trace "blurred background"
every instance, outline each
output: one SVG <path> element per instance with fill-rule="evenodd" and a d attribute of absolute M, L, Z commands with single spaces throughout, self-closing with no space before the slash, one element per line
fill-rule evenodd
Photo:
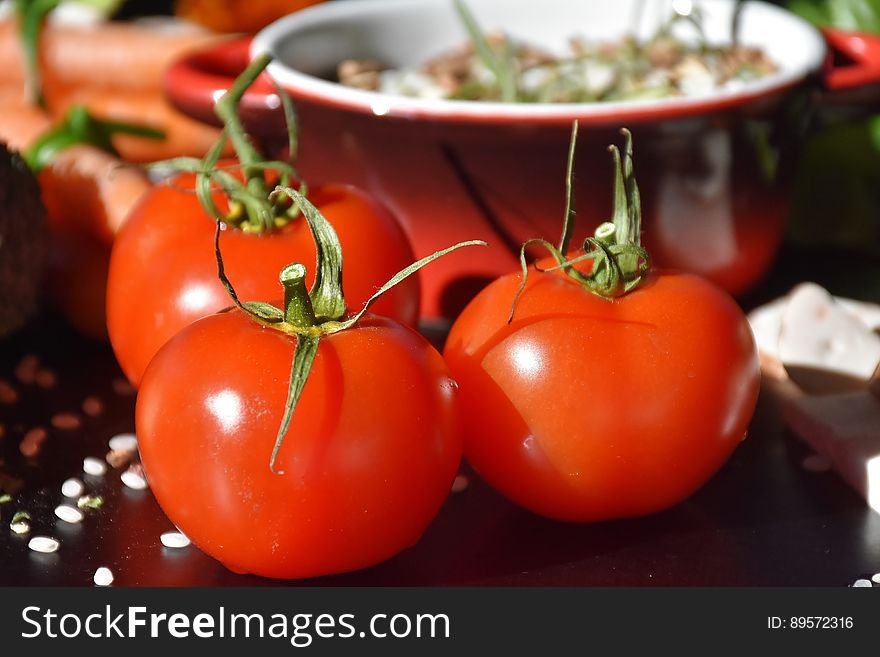
<path fill-rule="evenodd" d="M 787 241 L 797 247 L 834 247 L 880 257 L 880 114 L 870 117 L 818 129 L 811 134 L 801 162 Z M 255 31 L 280 16 L 318 1 L 313 0 L 129 0 L 121 5 L 114 17 L 120 19 L 159 14 L 176 14 L 201 23 L 216 31 Z M 828 26 L 880 34 L 880 0 L 769 0 L 774 4 L 783 6 L 820 27 Z"/>

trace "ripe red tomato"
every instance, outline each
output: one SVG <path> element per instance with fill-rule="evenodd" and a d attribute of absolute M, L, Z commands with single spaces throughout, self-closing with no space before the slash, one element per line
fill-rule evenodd
<path fill-rule="evenodd" d="M 347 571 L 378 563 L 416 542 L 446 499 L 460 461 L 462 447 L 453 385 L 442 357 L 419 334 L 389 319 L 368 315 L 353 328 L 321 338 L 317 354 L 275 464 L 282 474 L 270 472 L 269 459 L 285 405 L 295 338 L 261 326 L 236 309 L 206 317 L 186 327 L 160 350 L 146 371 L 137 400 L 136 423 L 141 455 L 154 495 L 170 519 L 204 551 L 234 571 L 279 578 L 298 578 Z"/>
<path fill-rule="evenodd" d="M 107 286 L 107 323 L 112 346 L 125 375 L 137 386 L 150 359 L 167 340 L 192 321 L 231 305 L 229 296 L 218 279 L 213 244 L 216 222 L 205 213 L 193 192 L 194 176 L 184 174 L 166 185 L 156 186 L 133 211 L 114 241 Z M 335 227 L 345 253 L 345 289 L 348 306 L 356 311 L 386 281 L 414 260 L 408 240 L 389 210 L 360 190 L 346 185 L 328 185 L 311 189 L 308 197 Z M 306 221 L 297 220 L 270 234 L 251 234 L 235 229 L 226 230 L 221 237 L 226 273 L 243 301 L 276 297 L 279 271 L 286 264 L 296 260 L 311 266 L 315 261 L 315 247 Z M 400 284 L 376 303 L 374 310 L 412 327 L 418 322 L 419 282 L 414 276 Z M 223 207 L 218 194 L 217 207 Z"/>
<path fill-rule="evenodd" d="M 510 499 L 537 513 L 566 521 L 587 521 L 644 515 L 670 507 L 693 493 L 719 469 L 745 435 L 756 401 L 759 384 L 759 367 L 752 335 L 743 313 L 727 294 L 699 277 L 681 273 L 651 273 L 637 289 L 610 302 L 591 293 L 559 272 L 531 272 L 510 325 L 506 320 L 522 274 L 504 275 L 483 290 L 462 313 L 450 331 L 444 355 L 458 384 L 465 427 L 465 456 L 482 477 Z"/>

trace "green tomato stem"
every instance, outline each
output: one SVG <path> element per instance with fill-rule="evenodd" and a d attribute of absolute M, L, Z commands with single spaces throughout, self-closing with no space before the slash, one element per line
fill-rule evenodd
<path fill-rule="evenodd" d="M 521 282 L 512 302 L 508 323 L 512 322 L 517 304 L 525 288 L 529 271 L 526 255 L 527 248 L 533 245 L 543 246 L 551 255 L 558 265 L 541 271 L 549 272 L 559 270 L 586 290 L 606 300 L 613 300 L 635 289 L 650 270 L 651 262 L 650 254 L 640 245 L 641 218 L 640 195 L 633 171 L 632 135 L 626 128 L 621 130 L 625 140 L 623 157 L 615 145 L 609 147 L 615 167 L 614 194 L 612 221 L 602 223 L 596 230 L 593 236 L 586 239 L 583 244 L 584 254 L 568 259 L 565 254 L 574 214 L 571 208 L 571 184 L 574 156 L 573 151 L 577 133 L 577 121 L 572 130 L 566 181 L 567 202 L 563 234 L 558 248 L 543 239 L 532 239 L 523 244 L 520 251 L 522 274 Z M 579 271 L 574 265 L 592 259 L 593 265 L 589 274 Z"/>
<path fill-rule="evenodd" d="M 300 397 L 309 375 L 317 353 L 321 337 L 310 337 L 298 335 L 292 363 L 287 396 L 284 412 L 270 457 L 269 466 L 272 473 L 281 475 L 285 472 L 276 469 L 276 461 Z"/>
<path fill-rule="evenodd" d="M 566 202 L 563 220 L 563 229 L 558 248 L 559 251 L 564 254 L 568 251 L 572 235 L 575 215 L 574 206 L 573 181 L 573 172 L 575 160 L 576 143 L 577 139 L 579 123 L 576 119 L 572 125 L 566 172 L 565 184 L 566 194 Z"/>
<path fill-rule="evenodd" d="M 19 29 L 24 58 L 26 92 L 31 101 L 40 107 L 45 109 L 46 105 L 43 90 L 43 83 L 39 63 L 39 52 L 42 29 L 46 16 L 60 4 L 60 0 L 15 0 L 15 6 L 19 21 Z"/>
<path fill-rule="evenodd" d="M 310 327 L 316 324 L 315 314 L 306 284 L 306 267 L 300 263 L 294 263 L 287 266 L 281 271 L 280 280 L 284 289 L 284 321 L 291 325 L 302 328 Z"/>
<path fill-rule="evenodd" d="M 232 142 L 237 155 L 243 167 L 243 172 L 247 182 L 247 188 L 253 195 L 262 198 L 267 196 L 268 190 L 262 170 L 253 165 L 262 161 L 262 157 L 245 131 L 238 113 L 240 103 L 247 89 L 252 86 L 271 61 L 271 55 L 264 54 L 255 58 L 229 89 L 215 104 L 215 114 L 223 121 L 226 132 Z M 269 230 L 274 224 L 274 218 L 271 214 L 266 217 L 261 217 L 261 223 Z"/>

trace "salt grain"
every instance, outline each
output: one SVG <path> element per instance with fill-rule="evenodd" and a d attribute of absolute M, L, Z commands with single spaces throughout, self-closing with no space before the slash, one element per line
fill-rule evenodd
<path fill-rule="evenodd" d="M 12 522 L 10 525 L 10 529 L 15 533 L 21 535 L 26 534 L 30 532 L 30 526 L 28 522 L 24 521 L 19 521 L 17 522 Z"/>
<path fill-rule="evenodd" d="M 94 574 L 93 580 L 96 586 L 109 586 L 113 583 L 114 579 L 113 573 L 106 567 L 99 567 Z"/>
<path fill-rule="evenodd" d="M 83 493 L 85 488 L 83 482 L 76 478 L 70 478 L 63 482 L 61 489 L 62 494 L 66 497 L 73 498 L 79 498 Z"/>
<path fill-rule="evenodd" d="M 802 461 L 802 466 L 804 470 L 817 473 L 826 472 L 831 469 L 831 464 L 828 459 L 818 454 L 812 454 L 805 457 Z"/>
<path fill-rule="evenodd" d="M 167 532 L 160 535 L 160 540 L 163 546 L 170 548 L 183 548 L 189 546 L 191 542 L 185 535 L 179 532 Z"/>
<path fill-rule="evenodd" d="M 872 587 L 872 583 L 870 580 L 864 579 L 858 579 L 851 585 L 854 587 Z"/>
<path fill-rule="evenodd" d="M 458 493 L 464 491 L 469 485 L 469 478 L 465 475 L 460 474 L 455 477 L 451 489 L 452 493 Z"/>
<path fill-rule="evenodd" d="M 133 466 L 121 474 L 121 479 L 124 485 L 135 490 L 143 490 L 148 488 L 148 484 L 142 473 L 142 468 L 135 466 Z"/>
<path fill-rule="evenodd" d="M 62 430 L 74 430 L 80 428 L 81 424 L 81 420 L 79 416 L 73 413 L 68 413 L 59 413 L 52 416 L 51 423 L 54 428 Z"/>
<path fill-rule="evenodd" d="M 109 448 L 114 451 L 136 451 L 138 446 L 137 439 L 134 433 L 123 433 L 112 437 L 109 441 Z"/>
<path fill-rule="evenodd" d="M 97 476 L 101 476 L 106 473 L 107 467 L 103 461 L 93 457 L 86 457 L 83 462 L 83 469 L 86 474 Z"/>
<path fill-rule="evenodd" d="M 58 541 L 50 537 L 42 536 L 35 536 L 29 540 L 28 546 L 31 550 L 42 553 L 53 553 L 57 551 L 60 545 Z"/>
<path fill-rule="evenodd" d="M 84 515 L 79 509 L 72 506 L 63 504 L 56 507 L 55 510 L 55 515 L 64 522 L 75 524 L 82 522 Z"/>

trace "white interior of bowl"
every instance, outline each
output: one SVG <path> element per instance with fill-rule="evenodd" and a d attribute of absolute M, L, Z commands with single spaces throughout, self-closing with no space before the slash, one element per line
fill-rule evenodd
<path fill-rule="evenodd" d="M 827 48 L 819 32 L 805 21 L 776 6 L 756 1 L 746 2 L 741 17 L 740 39 L 743 44 L 760 47 L 779 65 L 779 72 L 734 89 L 717 90 L 704 96 L 618 102 L 566 104 L 526 104 L 418 99 L 349 88 L 325 79 L 344 58 L 376 58 L 393 67 L 413 67 L 427 59 L 457 47 L 467 40 L 467 35 L 455 11 L 452 0 L 342 0 L 318 5 L 280 19 L 260 32 L 253 41 L 252 54 L 271 52 L 275 58 L 268 71 L 276 80 L 290 90 L 379 115 L 430 116 L 439 118 L 559 116 L 627 118 L 653 109 L 672 112 L 697 108 L 709 100 L 744 100 L 798 83 L 821 66 Z M 651 36 L 661 22 L 672 14 L 674 0 L 467 0 L 467 4 L 481 26 L 488 31 L 503 30 L 508 36 L 560 53 L 573 35 L 593 41 L 611 41 L 633 32 L 642 39 Z M 729 43 L 734 4 L 733 0 L 693 0 L 703 13 L 703 26 L 710 43 Z M 682 26 L 684 37 L 688 26 Z"/>

